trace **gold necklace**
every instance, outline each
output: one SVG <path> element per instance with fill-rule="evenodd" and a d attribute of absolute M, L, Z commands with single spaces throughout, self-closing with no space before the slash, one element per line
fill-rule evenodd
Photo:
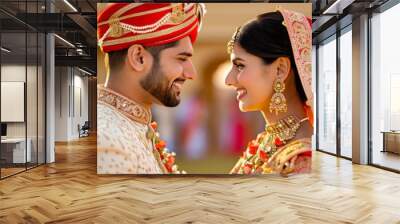
<path fill-rule="evenodd" d="M 274 135 L 280 138 L 281 141 L 285 142 L 294 138 L 300 126 L 304 121 L 308 120 L 308 117 L 300 120 L 295 116 L 291 115 L 287 117 L 278 121 L 277 123 L 269 125 L 266 125 L 265 129 L 266 133 L 270 135 Z"/>
<path fill-rule="evenodd" d="M 277 148 L 284 146 L 287 142 L 295 137 L 297 132 L 301 125 L 305 121 L 309 118 L 298 119 L 296 116 L 292 115 L 280 120 L 274 124 L 266 125 L 265 130 L 262 134 L 258 135 L 256 140 L 250 141 L 247 148 L 243 154 L 242 159 L 244 160 L 239 170 L 239 173 L 249 174 L 252 173 L 271 173 L 273 172 L 272 168 L 267 166 L 267 162 L 270 157 L 279 149 Z"/>

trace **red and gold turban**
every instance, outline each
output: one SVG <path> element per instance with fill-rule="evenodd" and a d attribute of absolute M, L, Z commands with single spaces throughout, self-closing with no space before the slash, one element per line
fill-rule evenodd
<path fill-rule="evenodd" d="M 100 14 L 97 20 L 98 44 L 105 53 L 112 51 L 116 51 L 124 49 L 134 44 L 140 44 L 144 46 L 154 46 L 161 45 L 176 41 L 186 37 L 191 37 L 192 44 L 196 39 L 205 10 L 204 5 L 196 3 L 113 3 L 108 5 Z"/>

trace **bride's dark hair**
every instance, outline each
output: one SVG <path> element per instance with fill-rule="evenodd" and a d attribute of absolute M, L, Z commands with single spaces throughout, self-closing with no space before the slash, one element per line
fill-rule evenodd
<path fill-rule="evenodd" d="M 259 15 L 256 19 L 249 22 L 242 27 L 238 28 L 228 46 L 230 52 L 234 44 L 238 43 L 245 51 L 262 59 L 265 64 L 270 64 L 275 61 L 279 57 L 288 57 L 291 62 L 291 67 L 294 73 L 296 88 L 302 101 L 306 103 L 307 98 L 303 88 L 301 82 L 293 56 L 292 48 L 287 30 L 283 23 L 284 19 L 280 12 L 272 12 Z"/>

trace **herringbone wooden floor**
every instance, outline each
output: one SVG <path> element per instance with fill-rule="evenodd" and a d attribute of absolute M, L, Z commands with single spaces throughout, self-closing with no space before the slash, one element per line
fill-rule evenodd
<path fill-rule="evenodd" d="M 351 162 L 318 152 L 314 154 L 313 173 L 286 178 L 278 176 L 236 177 L 229 176 L 149 177 L 127 176 L 97 176 L 96 171 L 96 142 L 94 138 L 87 138 L 81 141 L 57 145 L 56 163 L 40 167 L 7 179 L 0 181 L 0 223 L 172 223 L 374 223 L 400 223 L 400 175 L 368 166 L 351 165 Z"/>

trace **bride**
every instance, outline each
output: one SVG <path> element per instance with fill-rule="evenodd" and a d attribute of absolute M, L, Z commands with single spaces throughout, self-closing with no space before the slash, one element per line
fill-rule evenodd
<path fill-rule="evenodd" d="M 260 15 L 255 19 L 238 28 L 228 44 L 228 50 L 232 63 L 232 67 L 225 80 L 226 84 L 236 89 L 239 107 L 242 112 L 255 111 L 261 111 L 266 123 L 265 131 L 259 134 L 256 139 L 251 141 L 234 167 L 231 171 L 232 174 L 253 174 L 278 173 L 285 176 L 291 173 L 298 173 L 309 172 L 311 168 L 311 138 L 313 131 L 312 92 L 311 85 L 311 22 L 304 15 L 286 10 L 279 11 Z"/>

